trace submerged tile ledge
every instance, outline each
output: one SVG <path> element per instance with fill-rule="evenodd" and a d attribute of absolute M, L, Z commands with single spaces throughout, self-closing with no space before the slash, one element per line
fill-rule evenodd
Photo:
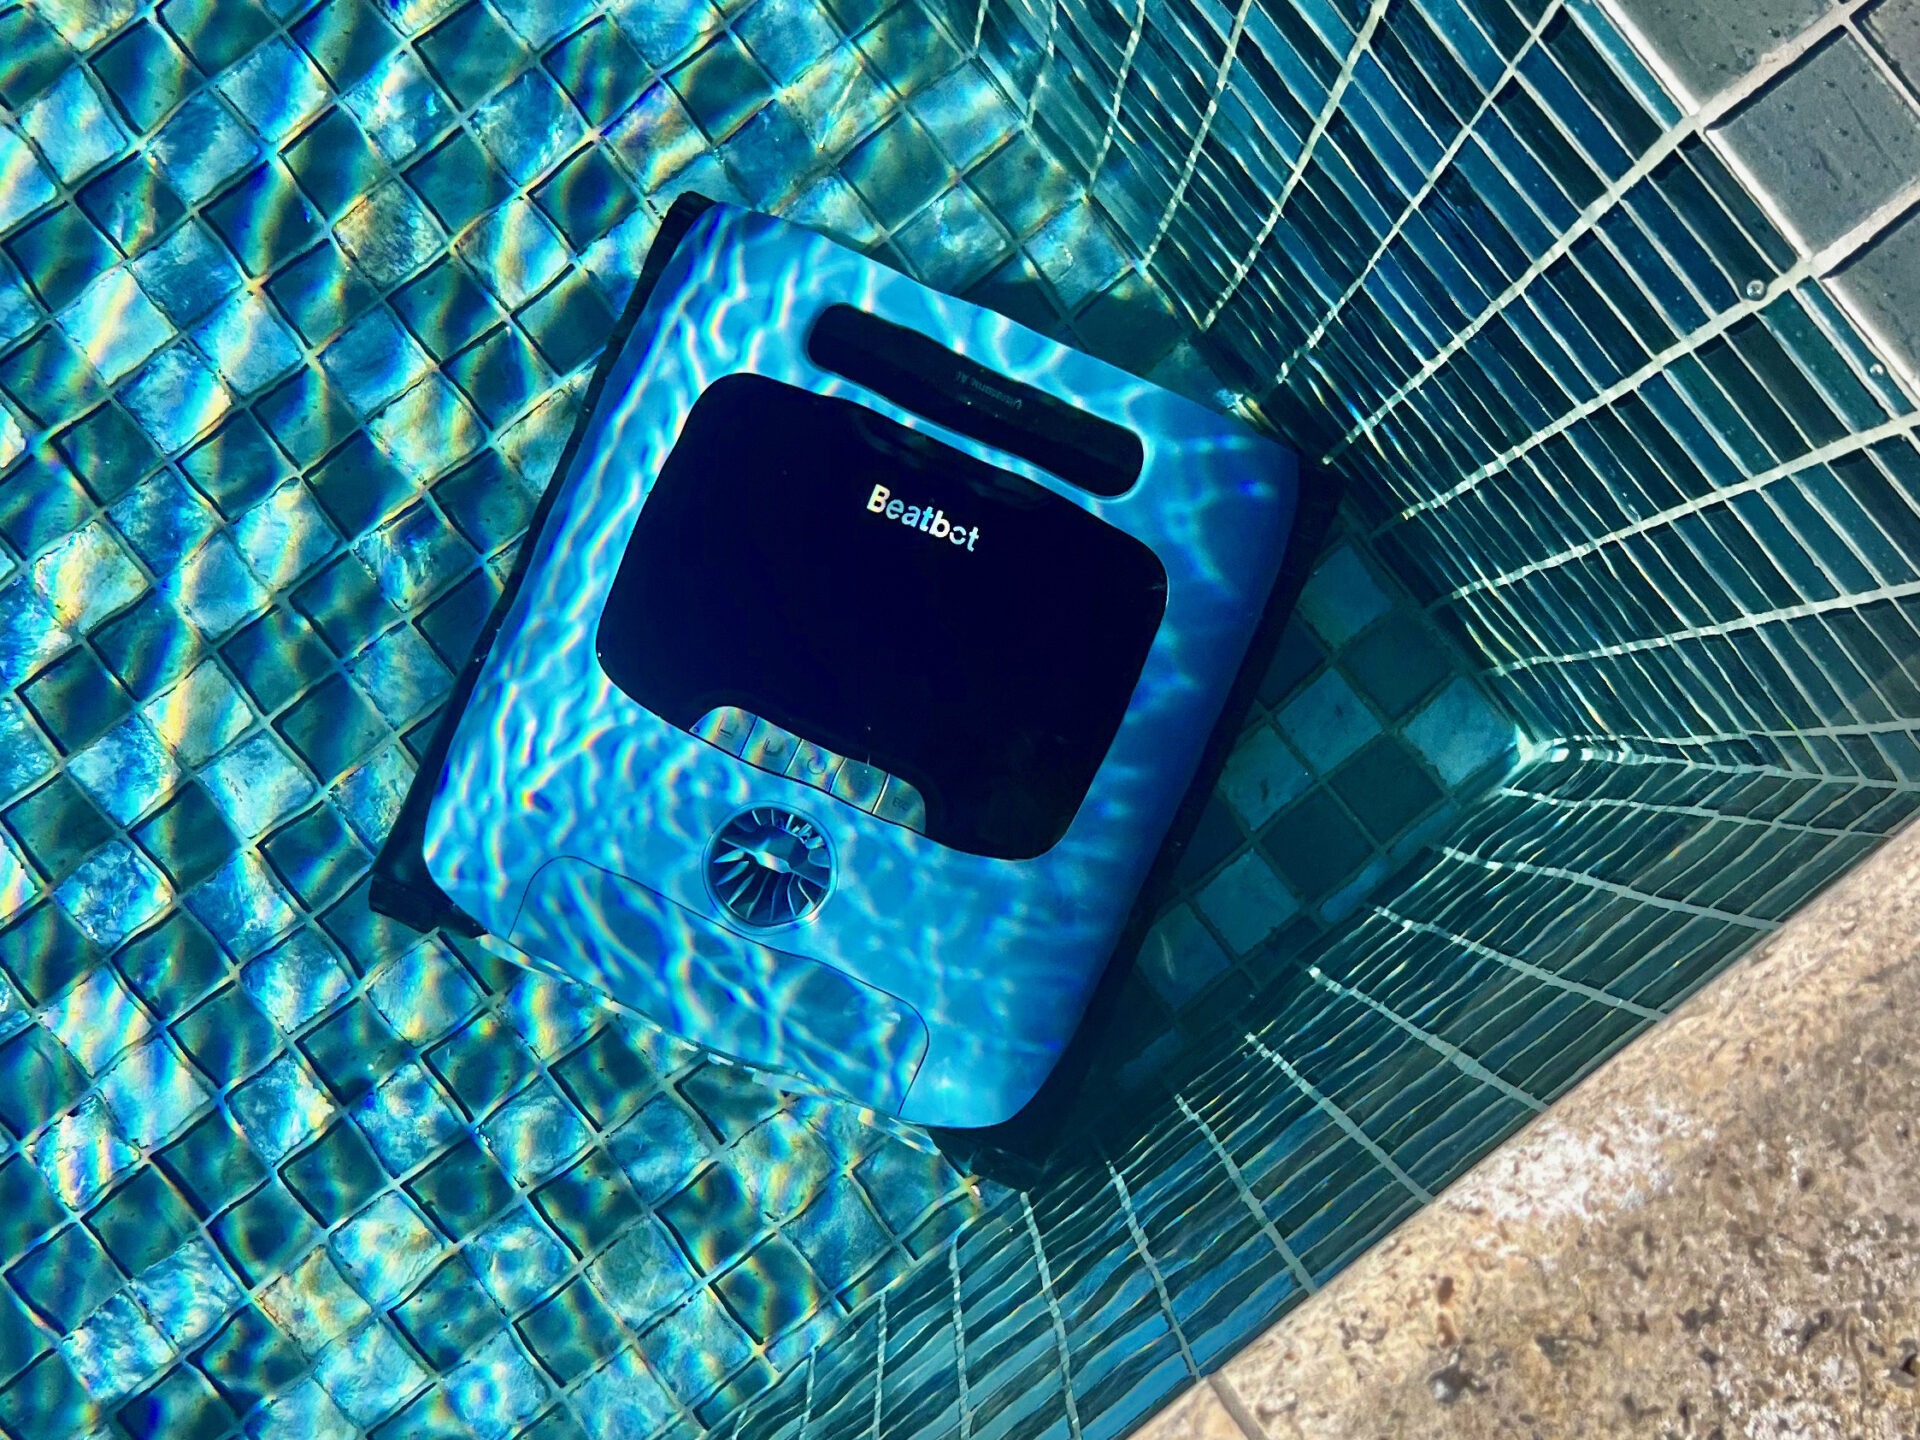
<path fill-rule="evenodd" d="M 1646 1036 L 1627 1048 L 1349 1269 L 1138 1432 L 1146 1440 L 1354 1440 L 1512 1436 L 1799 1436 L 1857 1440 L 1913 1433 L 1920 1406 L 1920 1052 L 1913 1039 L 1920 987 L 1920 829 L 1911 826 Z"/>

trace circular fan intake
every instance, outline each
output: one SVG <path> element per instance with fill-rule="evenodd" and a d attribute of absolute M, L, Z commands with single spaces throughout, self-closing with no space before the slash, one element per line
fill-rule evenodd
<path fill-rule="evenodd" d="M 825 897 L 832 881 L 832 861 L 824 834 L 811 820 L 776 806 L 758 806 L 738 814 L 720 829 L 707 851 L 706 878 L 714 897 L 739 921 L 757 927 L 777 926 L 801 919 L 816 909 Z"/>

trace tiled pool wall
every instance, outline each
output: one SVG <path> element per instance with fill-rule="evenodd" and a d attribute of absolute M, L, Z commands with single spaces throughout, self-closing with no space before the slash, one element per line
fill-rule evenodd
<path fill-rule="evenodd" d="M 1353 916 L 1397 877 L 1511 767 L 1521 740 L 1512 719 L 1491 703 L 1462 652 L 1424 616 L 1416 601 L 1369 553 L 1364 538 L 1336 519 L 1254 695 L 1214 792 L 1201 811 L 1159 912 L 1115 997 L 1070 1126 L 1090 1125 L 1096 1111 L 1164 1084 L 1163 1072 L 1224 1019 L 1241 1014 L 1254 993 L 1288 972 L 1317 941 Z"/>
<path fill-rule="evenodd" d="M 0 1163 L 0 1427 L 16 1434 L 696 1434 L 1116 1434 L 1354 1254 L 1908 813 L 1905 597 L 1919 556 L 1902 361 L 1865 346 L 1821 284 L 1901 344 L 1907 101 L 1892 88 L 1914 8 L 1770 4 L 1707 20 L 1751 35 L 1661 34 L 1663 5 L 1635 6 L 1682 76 L 1663 88 L 1590 4 L 974 4 L 501 5 L 69 0 L 0 12 L 0 829 L 0 1083 L 9 1151 Z M 371 917 L 362 878 L 447 678 L 494 593 L 657 215 L 682 187 L 780 209 L 1173 385 L 1217 391 L 1187 332 L 1284 432 L 1332 459 L 1350 504 L 1136 971 L 1109 1057 L 1133 1097 L 1027 1196 L 966 1182 L 915 1139 L 721 1068 L 581 995 Z M 1834 189 L 1768 221 L 1721 154 L 1754 173 L 1830 70 L 1881 144 L 1836 155 Z M 1514 737 L 1525 764 L 1476 805 Z M 1780 91 L 1740 78 L 1769 49 Z"/>
<path fill-rule="evenodd" d="M 720 1067 L 584 994 L 442 937 L 424 943 L 367 910 L 365 871 L 429 734 L 436 704 L 500 583 L 657 218 L 684 187 L 784 210 L 1167 382 L 1214 394 L 1175 313 L 958 44 L 912 5 L 459 5 L 170 0 L 158 7 L 79 0 L 0 9 L 0 1043 L 0 1429 L 10 1435 L 693 1435 L 778 1376 L 798 1372 L 810 1344 L 984 1209 L 992 1187 L 963 1179 L 923 1138 Z"/>
<path fill-rule="evenodd" d="M 1033 1192 L 1008 1198 L 834 1337 L 808 1368 L 743 1413 L 735 1434 L 1115 1435 L 1333 1272 L 1866 852 L 1915 809 L 1920 652 L 1909 614 L 1920 585 L 1912 388 L 1920 122 L 1907 76 L 1920 74 L 1920 4 L 1778 0 L 1738 7 L 1449 0 L 1373 4 L 986 4 L 953 11 L 1051 150 L 1076 174 L 1260 410 L 1351 486 L 1350 524 L 1482 664 L 1481 682 L 1526 728 L 1519 767 L 1406 871 L 1158 1070 L 1164 1098 L 1099 1131 Z M 1209 966 L 1219 936 L 1189 926 L 1185 942 Z"/>

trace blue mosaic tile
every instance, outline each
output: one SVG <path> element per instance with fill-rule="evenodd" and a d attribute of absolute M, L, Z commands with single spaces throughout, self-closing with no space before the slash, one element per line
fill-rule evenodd
<path fill-rule="evenodd" d="M 1113 1435 L 1353 1255 L 1530 1111 L 1459 1065 L 1468 1056 L 1542 1104 L 1769 928 L 1906 814 L 1920 755 L 1911 738 L 1915 461 L 1903 323 L 1905 221 L 1872 208 L 1904 181 L 1914 117 L 1899 29 L 1884 8 L 1827 46 L 1781 39 L 1769 17 L 1625 6 L 1700 99 L 1778 41 L 1781 84 L 1729 118 L 1738 179 L 1628 41 L 1585 5 L 1532 32 L 1501 8 L 1387 10 L 1347 66 L 1361 17 L 1260 4 L 1206 41 L 1170 11 L 1127 15 L 800 0 L 687 5 L 166 2 L 15 9 L 0 30 L 0 819 L 1 1115 L 39 1186 L 0 1255 L 0 1428 L 134 1433 L 688 1435 L 731 1417 L 742 1435 L 862 1425 L 905 1436 L 957 1425 L 955 1304 L 976 1408 L 996 1383 L 976 1357 L 1029 1356 L 990 1417 L 1009 1436 L 1062 1426 Z M 410 776 L 420 721 L 464 657 L 579 402 L 560 386 L 592 361 L 663 207 L 685 187 L 771 205 L 1213 403 L 1240 403 L 1336 471 L 1347 501 L 1128 986 L 1107 1070 L 1131 1117 L 1020 1200 L 851 1113 L 761 1086 L 478 953 L 399 937 L 368 914 L 360 878 Z M 1814 180 L 1781 168 L 1778 115 L 1849 65 L 1873 145 L 1834 150 Z M 1856 264 L 1778 284 L 1803 253 L 1767 213 L 1819 240 L 1861 221 Z M 1071 1378 L 1031 1291 L 1035 1245 L 1052 1259 Z M 16 1324 L 59 1264 L 88 1310 Z M 74 1200 L 99 1248 L 46 1249 Z M 1820 288 L 1831 283 L 1881 326 L 1866 340 Z M 1145 1274 L 1129 1222 L 1151 1237 L 1170 1289 Z M 1356 994 L 1456 1049 L 1411 1040 Z"/>
<path fill-rule="evenodd" d="M 1464 681 L 1457 681 L 1434 698 L 1408 722 L 1405 732 L 1449 785 L 1457 785 L 1484 768 L 1503 764 L 1513 747 L 1514 732 L 1510 721 L 1494 709 L 1478 691 Z"/>

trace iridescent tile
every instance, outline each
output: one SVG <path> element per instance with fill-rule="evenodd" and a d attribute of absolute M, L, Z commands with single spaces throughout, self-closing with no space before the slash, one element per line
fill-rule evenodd
<path fill-rule="evenodd" d="M 451 686 L 453 676 L 415 629 L 407 625 L 388 632 L 356 657 L 349 668 L 353 677 L 364 687 L 383 716 L 398 728 L 422 713 Z"/>
<path fill-rule="evenodd" d="M 18 683 L 74 643 L 74 637 L 59 624 L 53 612 L 35 588 L 22 577 L 0 588 L 0 679 L 11 685 Z"/>
<path fill-rule="evenodd" d="M 367 996 L 395 1033 L 422 1050 L 467 1016 L 480 1001 L 479 993 L 444 940 L 434 934 L 383 969 L 367 986 Z"/>
<path fill-rule="evenodd" d="M 69 47 L 81 51 L 88 50 L 133 18 L 139 7 L 135 0 L 36 0 L 33 12 L 52 25 Z"/>
<path fill-rule="evenodd" d="M 403 1196 L 388 1191 L 336 1230 L 328 1240 L 333 1257 L 369 1302 L 380 1309 L 391 1304 L 422 1278 L 440 1256 L 443 1246 L 426 1222 Z"/>
<path fill-rule="evenodd" d="M 319 353 L 320 362 L 333 382 L 358 411 L 369 412 L 393 398 L 425 374 L 431 362 L 384 305 L 371 310 Z"/>
<path fill-rule="evenodd" d="M 912 263 L 915 273 L 927 284 L 949 292 L 960 292 L 1000 262 L 1012 244 L 976 194 L 966 184 L 957 184 L 936 198 L 896 235 L 896 244 Z"/>
<path fill-rule="evenodd" d="M 518 1205 L 467 1244 L 465 1254 L 483 1286 L 508 1314 L 515 1314 L 554 1285 L 569 1268 L 573 1260 L 564 1246 L 540 1223 L 527 1205 Z"/>
<path fill-rule="evenodd" d="M 341 103 L 352 113 L 375 148 L 391 163 L 400 164 L 451 119 L 451 109 L 410 51 L 397 50 L 382 60 L 357 84 L 341 97 Z"/>
<path fill-rule="evenodd" d="M 650 1099 L 636 1114 L 608 1138 L 608 1151 L 645 1202 L 655 1204 L 677 1191 L 694 1168 L 705 1160 L 711 1143 L 685 1108 L 667 1094 Z"/>
<path fill-rule="evenodd" d="M 836 172 L 821 177 L 786 208 L 784 215 L 795 223 L 814 229 L 856 249 L 863 249 L 877 244 L 885 238 L 885 232 L 873 218 L 851 185 Z"/>
<path fill-rule="evenodd" d="M 242 852 L 232 857 L 215 875 L 187 895 L 184 903 L 199 921 L 237 958 L 248 958 L 299 921 L 299 915 L 257 854 Z"/>
<path fill-rule="evenodd" d="M 310 1252 L 307 1258 L 262 1289 L 257 1300 L 262 1310 L 310 1355 L 316 1355 L 331 1341 L 369 1316 L 368 1305 L 349 1284 L 323 1245 Z"/>
<path fill-rule="evenodd" d="M 737 21 L 736 31 L 775 80 L 784 83 L 797 76 L 840 40 L 840 33 L 816 0 L 760 0 Z"/>
<path fill-rule="evenodd" d="M 1114 236 L 1089 202 L 1069 206 L 1025 243 L 1027 252 L 1070 312 L 1116 279 L 1126 268 L 1127 260 Z"/>
<path fill-rule="evenodd" d="M 566 267 L 567 247 L 542 214 L 525 198 L 514 198 L 486 215 L 455 244 L 457 249 L 501 302 L 511 310 L 544 287 Z"/>
<path fill-rule="evenodd" d="M 89 1075 L 98 1075 L 117 1054 L 148 1033 L 151 1024 L 109 966 L 97 966 L 79 983 L 40 1013 L 40 1019 Z"/>
<path fill-rule="evenodd" d="M 334 792 L 342 811 L 361 840 L 371 848 L 382 844 L 396 817 L 414 771 L 413 762 L 401 746 L 391 744 L 340 782 Z"/>
<path fill-rule="evenodd" d="M 408 1062 L 383 1079 L 355 1109 L 355 1118 L 388 1172 L 397 1175 L 407 1173 L 461 1133 L 464 1125 L 445 1101 L 423 1066 Z"/>
<path fill-rule="evenodd" d="M 242 284 L 237 264 L 197 219 L 183 226 L 166 239 L 134 260 L 133 269 L 144 291 L 170 315 L 176 324 L 186 326 L 198 320 Z"/>
<path fill-rule="evenodd" d="M 87 860 L 55 890 L 56 899 L 78 927 L 99 945 L 114 946 L 163 910 L 172 898 L 171 887 L 155 867 L 138 850 L 123 841 L 115 841 Z"/>
<path fill-rule="evenodd" d="M 386 11 L 405 34 L 414 35 L 460 4 L 460 0 L 391 0 Z"/>
<path fill-rule="evenodd" d="M 616 311 L 627 302 L 658 224 L 656 217 L 642 207 L 590 246 L 581 254 L 581 263 L 608 297 Z"/>
<path fill-rule="evenodd" d="M 62 330 L 109 384 L 115 383 L 149 358 L 172 337 L 171 326 L 139 286 L 131 270 L 120 265 L 97 277 L 55 317 Z"/>
<path fill-rule="evenodd" d="M 241 983 L 284 1034 L 292 1034 L 325 1011 L 351 987 L 351 982 L 336 961 L 330 947 L 311 930 L 302 930 L 275 948 L 249 962 L 241 973 Z"/>
<path fill-rule="evenodd" d="M 144 576 L 116 539 L 111 528 L 97 520 L 54 545 L 29 567 L 29 575 L 52 609 L 55 623 L 63 629 L 87 632 L 107 616 L 138 598 L 148 587 Z"/>
<path fill-rule="evenodd" d="M 56 1194 L 75 1212 L 84 1211 L 115 1179 L 139 1161 L 139 1152 L 121 1135 L 107 1106 L 98 1095 L 88 1095 L 68 1113 L 58 1117 L 22 1148 Z"/>
<path fill-rule="evenodd" d="M 369 193 L 343 215 L 335 227 L 335 236 L 363 274 L 382 288 L 392 286 L 444 251 L 448 241 L 438 222 L 408 187 L 397 179 L 389 180 Z"/>
<path fill-rule="evenodd" d="M 270 1165 L 275 1165 L 294 1149 L 319 1132 L 334 1113 L 333 1102 L 292 1053 L 282 1055 L 257 1076 L 234 1091 L 229 1100 L 231 1112 L 253 1146 Z"/>
<path fill-rule="evenodd" d="M 792 1217 L 812 1202 L 835 1169 L 834 1159 L 814 1138 L 809 1128 L 792 1114 L 782 1111 L 738 1140 L 726 1158 L 763 1215 L 776 1222 Z"/>
<path fill-rule="evenodd" d="M 663 66 L 687 54 L 709 38 L 725 23 L 723 14 L 706 0 L 690 0 L 686 3 L 662 5 L 655 0 L 616 0 L 611 9 L 646 58 L 656 66 Z"/>
<path fill-rule="evenodd" d="M 9 695 L 0 694 L 0 801 L 10 798 L 54 768 L 56 757 L 51 747 L 20 702 Z"/>
<path fill-rule="evenodd" d="M 486 440 L 485 426 L 453 386 L 436 369 L 381 412 L 368 428 L 373 439 L 404 474 L 423 485 L 473 454 Z"/>
<path fill-rule="evenodd" d="M 963 66 L 919 95 L 913 102 L 911 109 L 955 166 L 964 171 L 1008 136 L 1021 128 L 1021 120 L 984 72 Z"/>
<path fill-rule="evenodd" d="M 789 107 L 776 98 L 764 105 L 729 137 L 722 149 L 727 170 L 735 178 L 749 202 L 757 208 L 773 210 L 822 162 L 809 134 Z"/>
<path fill-rule="evenodd" d="M 90 1396 L 104 1405 L 126 1398 L 166 1365 L 172 1355 L 171 1347 L 128 1295 L 124 1292 L 110 1298 L 61 1343 L 60 1348 L 70 1367 Z"/>
<path fill-rule="evenodd" d="M 520 1350 L 510 1334 L 503 1332 L 480 1348 L 470 1358 L 448 1374 L 445 1385 L 449 1405 L 479 1440 L 506 1440 L 547 1403 L 548 1391 L 539 1371 Z M 620 1431 L 636 1436 L 652 1433 L 653 1425 Z"/>
<path fill-rule="evenodd" d="M 68 761 L 68 772 L 98 805 L 122 825 L 129 825 L 172 791 L 179 778 L 180 770 L 144 716 L 132 715 Z"/>
<path fill-rule="evenodd" d="M 636 1351 L 626 1348 L 576 1386 L 569 1397 L 592 1434 L 615 1436 L 651 1434 L 676 1416 L 676 1409 L 670 1396 Z"/>
<path fill-rule="evenodd" d="M 360 1426 L 371 1426 L 396 1408 L 429 1378 L 389 1328 L 378 1319 L 333 1346 L 322 1357 L 316 1369 L 316 1377 L 347 1416 Z"/>
<path fill-rule="evenodd" d="M 276 144 L 325 106 L 330 93 L 323 76 L 300 50 L 276 35 L 220 78 L 217 87 L 263 138 Z"/>
<path fill-rule="evenodd" d="M 682 1400 L 692 1405 L 708 1397 L 733 1370 L 753 1354 L 748 1337 L 709 1290 L 700 1287 L 664 1321 L 641 1337 L 642 1350 L 653 1369 Z"/>
<path fill-rule="evenodd" d="M 269 606 L 271 596 L 249 571 L 228 533 L 216 533 L 162 582 L 161 590 L 207 639 L 218 640 Z"/>
<path fill-rule="evenodd" d="M 108 514 L 114 526 L 155 575 L 164 576 L 211 533 L 219 521 L 203 500 L 171 470 L 162 470 L 140 484 L 114 504 Z"/>
<path fill-rule="evenodd" d="M 243 839 L 255 839 L 314 795 L 315 783 L 268 732 L 262 731 L 219 758 L 201 773 L 210 794 Z"/>
<path fill-rule="evenodd" d="M 154 1036 L 122 1056 L 101 1079 L 101 1095 L 129 1139 L 147 1149 L 163 1144 L 182 1131 L 211 1099 L 194 1072 L 166 1037 Z"/>
<path fill-rule="evenodd" d="M 207 1333 L 244 1301 L 245 1295 L 206 1239 L 195 1238 L 136 1278 L 131 1289 L 162 1333 L 177 1346 L 184 1348 Z"/>
<path fill-rule="evenodd" d="M 679 1248 L 658 1221 L 648 1216 L 629 1226 L 588 1268 L 594 1284 L 620 1319 L 637 1332 L 644 1330 L 685 1296 L 698 1280 Z"/>
<path fill-rule="evenodd" d="M 606 1013 L 604 998 L 588 987 L 539 971 L 526 970 L 515 978 L 504 1009 L 508 1019 L 542 1060 L 551 1061 L 563 1054 Z"/>
<path fill-rule="evenodd" d="M 0 469 L 10 465 L 26 450 L 25 434 L 18 420 L 6 406 L 0 405 Z M 0 344 L 4 344 L 15 337 L 5 334 L 5 316 L 0 314 Z M 4 579 L 7 572 L 0 569 L 0 579 Z M 8 563 L 9 570 L 12 564 L 10 557 Z"/>
<path fill-rule="evenodd" d="M 204 91 L 185 102 L 151 140 L 150 151 L 171 184 L 188 204 L 197 204 L 250 164 L 258 153 L 259 144 L 246 127 L 221 105 L 211 92 Z"/>
<path fill-rule="evenodd" d="M 883 121 L 894 102 L 890 92 L 866 66 L 851 44 L 836 47 L 779 94 L 807 130 L 822 154 L 838 158 L 846 153 L 855 142 Z"/>
<path fill-rule="evenodd" d="M 283 590 L 335 551 L 340 537 L 303 484 L 296 480 L 289 481 L 250 509 L 233 524 L 233 536 L 254 574 L 271 590 Z"/>
<path fill-rule="evenodd" d="M 118 154 L 128 142 L 128 136 L 108 103 L 97 93 L 88 70 L 77 66 L 21 113 L 21 129 L 40 149 L 61 180 L 70 184 L 104 161 Z"/>
<path fill-rule="evenodd" d="M 605 130 L 611 148 L 640 185 L 650 193 L 699 156 L 709 152 L 707 142 L 670 87 L 663 81 L 654 84 L 622 115 Z"/>
<path fill-rule="evenodd" d="M 216 660 L 205 659 L 179 683 L 148 702 L 141 710 L 156 732 L 184 766 L 197 767 L 231 742 L 252 722 L 252 712 Z"/>
<path fill-rule="evenodd" d="M 151 360 L 120 392 L 123 402 L 162 452 L 174 452 L 217 422 L 233 405 L 233 397 L 205 362 L 185 343 L 176 343 Z"/>
<path fill-rule="evenodd" d="M 249 290 L 234 295 L 194 331 L 194 338 L 226 383 L 243 396 L 261 389 L 299 365 L 302 359 L 299 342 L 264 299 Z"/>
<path fill-rule="evenodd" d="M 866 1204 L 856 1183 L 844 1174 L 836 1175 L 819 1199 L 803 1213 L 782 1227 L 782 1233 L 802 1252 L 811 1270 L 836 1292 L 853 1283 L 893 1247 L 892 1237 Z"/>
<path fill-rule="evenodd" d="M 553 474 L 575 422 L 586 377 L 582 372 L 567 384 L 557 388 L 533 410 L 497 438 L 496 449 L 534 486 L 544 486 Z"/>
<path fill-rule="evenodd" d="M 469 129 L 502 169 L 522 185 L 531 182 L 581 141 L 586 132 L 582 120 L 566 96 L 543 69 L 531 69 L 476 108 Z"/>
<path fill-rule="evenodd" d="M 39 895 L 39 883 L 35 874 L 19 854 L 10 836 L 0 834 L 0 925 L 25 909 Z M 9 1008 L 10 1002 L 5 995 L 0 995 L 0 1034 L 9 1033 L 14 1028 L 15 1012 Z"/>
<path fill-rule="evenodd" d="M 550 1175 L 579 1153 L 591 1137 L 578 1115 L 542 1079 L 529 1086 L 479 1127 L 490 1152 L 515 1184 L 531 1185 Z"/>
<path fill-rule="evenodd" d="M 257 1440 L 352 1440 L 362 1432 L 344 1413 L 316 1378 L 308 1377 L 276 1395 L 263 1405 L 249 1426 L 249 1433 Z"/>
<path fill-rule="evenodd" d="M 502 7 L 502 13 L 515 30 L 531 45 L 539 47 L 576 28 L 599 8 L 596 0 L 518 0 L 515 4 Z"/>
<path fill-rule="evenodd" d="M 55 182 L 41 167 L 32 149 L 10 128 L 0 125 L 0 230 L 9 229 L 19 220 L 53 198 L 58 192 Z"/>

